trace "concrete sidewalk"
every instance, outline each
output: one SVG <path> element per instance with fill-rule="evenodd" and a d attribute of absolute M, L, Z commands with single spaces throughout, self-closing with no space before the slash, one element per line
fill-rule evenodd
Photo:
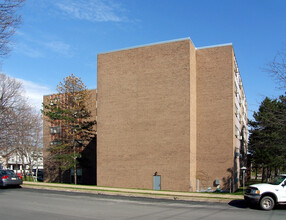
<path fill-rule="evenodd" d="M 22 187 L 27 188 L 36 188 L 41 189 L 63 191 L 80 192 L 96 194 L 111 195 L 117 195 L 131 197 L 136 197 L 155 198 L 176 200 L 193 201 L 204 201 L 213 202 L 228 203 L 233 200 L 242 200 L 244 196 L 227 194 L 208 193 L 184 192 L 164 191 L 151 190 L 133 189 L 117 188 L 96 186 L 80 185 L 64 184 L 52 183 L 32 182 L 24 181 Z"/>

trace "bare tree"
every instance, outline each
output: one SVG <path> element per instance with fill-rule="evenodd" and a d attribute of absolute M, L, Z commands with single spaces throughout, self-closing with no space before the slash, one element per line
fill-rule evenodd
<path fill-rule="evenodd" d="M 0 143 L 1 147 L 1 151 L 2 157 L 6 159 L 6 164 L 8 164 L 8 161 L 11 156 L 21 156 L 20 152 L 19 151 L 20 144 L 23 140 L 21 138 L 21 132 L 24 127 L 25 127 L 25 122 L 31 121 L 30 120 L 27 116 L 26 112 L 28 111 L 30 107 L 28 105 L 25 101 L 25 99 L 24 98 L 21 102 L 17 104 L 17 107 L 9 109 L 10 110 L 5 112 L 4 116 L 9 119 L 9 121 L 5 120 L 5 125 L 8 127 L 1 127 L 0 131 L 1 137 Z M 22 156 L 21 159 L 23 159 Z"/>
<path fill-rule="evenodd" d="M 22 95 L 23 89 L 22 84 L 14 79 L 9 77 L 4 74 L 0 74 L 0 150 L 4 148 L 7 155 L 11 151 L 7 149 L 8 146 L 12 146 L 14 140 L 12 137 L 13 133 L 13 129 L 15 129 L 16 124 L 15 119 L 19 113 L 20 114 L 25 105 L 25 101 Z"/>
<path fill-rule="evenodd" d="M 18 81 L 5 75 L 6 74 L 1 73 L 0 76 L 0 109 L 1 113 L 10 109 L 16 107 L 21 98 L 20 99 L 22 91 L 23 93 L 23 88 L 21 83 Z"/>
<path fill-rule="evenodd" d="M 29 171 L 30 175 L 32 172 L 34 160 L 34 155 L 38 150 L 41 144 L 42 136 L 42 120 L 40 114 L 35 112 L 31 107 L 27 106 L 18 117 L 16 120 L 18 125 L 15 130 L 15 134 L 16 145 L 15 149 L 17 154 L 21 157 L 22 165 L 24 173 L 25 179 L 27 175 L 26 170 L 27 170 L 26 165 L 28 166 Z"/>
<path fill-rule="evenodd" d="M 10 157 L 14 155 L 19 155 L 21 158 L 21 162 L 24 168 L 24 173 L 26 176 L 25 169 L 25 162 L 28 162 L 29 166 L 32 170 L 32 164 L 33 160 L 32 155 L 37 149 L 41 145 L 42 131 L 42 121 L 40 113 L 36 113 L 34 109 L 28 105 L 27 100 L 22 96 L 23 88 L 21 83 L 14 79 L 9 77 L 4 74 L 0 74 L 0 154 L 7 164 Z"/>
<path fill-rule="evenodd" d="M 0 7 L 0 56 L 3 56 L 2 57 L 6 55 L 10 52 L 11 48 L 11 38 L 15 32 L 16 28 L 18 27 L 21 22 L 21 16 L 17 14 L 17 12 L 18 8 L 22 6 L 25 0 L 1 0 Z"/>
<path fill-rule="evenodd" d="M 284 48 L 282 51 L 278 51 L 277 54 L 271 63 L 268 64 L 267 67 L 266 71 L 270 73 L 276 80 L 280 88 L 284 90 L 286 89 L 286 44 Z"/>
<path fill-rule="evenodd" d="M 43 127 L 42 121 L 43 123 L 43 119 L 41 115 L 42 114 L 36 113 L 33 118 L 33 131 L 31 134 L 32 136 L 31 141 L 32 139 L 30 146 L 31 146 L 31 150 L 29 154 L 27 155 L 28 157 L 30 173 L 32 173 L 32 169 L 35 167 L 36 168 L 36 172 L 35 173 L 36 179 L 38 179 L 39 161 L 39 159 L 43 157 L 43 135 L 42 131 Z"/>

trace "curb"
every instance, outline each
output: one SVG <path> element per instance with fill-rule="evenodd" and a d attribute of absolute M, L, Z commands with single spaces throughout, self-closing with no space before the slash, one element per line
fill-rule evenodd
<path fill-rule="evenodd" d="M 100 195 L 123 196 L 133 198 L 133 197 L 158 199 L 162 199 L 184 201 L 192 201 L 209 202 L 224 203 L 228 203 L 234 200 L 243 200 L 243 196 L 232 195 L 210 194 L 197 193 L 177 192 L 141 190 L 128 189 L 114 188 L 102 187 L 90 186 L 76 185 L 78 186 L 72 185 L 46 183 L 24 182 L 22 186 L 24 188 L 37 189 L 41 189 L 55 191 L 71 192 L 86 193 Z"/>

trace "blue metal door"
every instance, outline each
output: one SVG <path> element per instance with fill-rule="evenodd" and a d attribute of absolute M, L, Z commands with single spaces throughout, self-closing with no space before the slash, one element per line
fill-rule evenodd
<path fill-rule="evenodd" d="M 156 190 L 161 190 L 161 176 L 153 176 L 153 189 Z"/>

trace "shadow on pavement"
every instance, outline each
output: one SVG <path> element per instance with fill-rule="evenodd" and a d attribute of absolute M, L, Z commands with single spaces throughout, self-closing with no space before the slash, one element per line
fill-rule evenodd
<path fill-rule="evenodd" d="M 280 204 L 278 205 L 273 209 L 278 210 L 286 210 L 286 204 L 282 204 L 284 205 Z"/>
<path fill-rule="evenodd" d="M 11 186 L 0 186 L 0 190 L 6 190 L 4 189 L 15 188 L 13 189 L 18 188 L 22 188 L 22 186 L 17 185 L 13 185 Z"/>
<path fill-rule="evenodd" d="M 232 200 L 232 201 L 228 203 L 228 205 L 238 208 L 242 209 L 246 209 L 248 208 L 252 209 L 261 210 L 259 207 L 259 205 L 251 204 L 249 204 L 243 200 Z M 286 204 L 279 204 L 274 207 L 275 210 L 286 210 Z"/>
<path fill-rule="evenodd" d="M 232 200 L 232 201 L 228 203 L 228 205 L 239 208 L 244 209 L 249 208 L 249 205 L 243 200 Z"/>

